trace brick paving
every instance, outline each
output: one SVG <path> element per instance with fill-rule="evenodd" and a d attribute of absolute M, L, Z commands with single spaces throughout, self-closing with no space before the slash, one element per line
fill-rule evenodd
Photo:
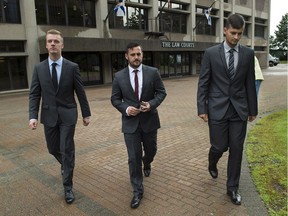
<path fill-rule="evenodd" d="M 77 200 L 71 205 L 67 205 L 64 201 L 60 167 L 54 158 L 47 153 L 42 124 L 36 131 L 31 131 L 28 127 L 28 92 L 0 95 L 0 215 L 6 216 L 63 215 L 98 215 L 102 216 L 123 215 L 155 215 L 159 216 L 198 215 L 268 215 L 251 179 L 247 163 L 244 156 L 240 188 L 244 203 L 239 207 L 232 204 L 226 194 L 226 171 L 227 153 L 219 162 L 219 177 L 215 180 L 210 177 L 207 170 L 207 156 L 209 147 L 208 126 L 197 117 L 196 104 L 197 76 L 163 80 L 168 94 L 168 96 L 159 108 L 162 126 L 158 134 L 158 152 L 152 166 L 152 175 L 148 178 L 144 178 L 145 193 L 139 209 L 130 209 L 130 201 L 132 197 L 132 190 L 129 179 L 126 149 L 121 131 L 121 115 L 110 103 L 111 86 L 107 85 L 87 88 L 87 93 L 93 115 L 91 124 L 87 127 L 82 126 L 80 115 L 75 135 L 76 149 L 76 165 L 74 175 L 74 192 Z M 281 64 L 275 67 L 264 69 L 265 80 L 261 86 L 259 98 L 259 118 L 272 112 L 287 108 L 287 65 Z M 249 123 L 249 128 L 253 127 L 256 123 Z"/>

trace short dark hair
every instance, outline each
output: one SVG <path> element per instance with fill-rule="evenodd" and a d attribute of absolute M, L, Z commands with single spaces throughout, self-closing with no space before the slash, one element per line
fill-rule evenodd
<path fill-rule="evenodd" d="M 239 28 L 245 27 L 245 21 L 242 15 L 238 14 L 233 14 L 229 15 L 226 21 L 225 26 L 226 28 L 230 28 L 231 27 L 237 29 L 241 29 Z"/>
<path fill-rule="evenodd" d="M 129 43 L 126 47 L 126 53 L 128 53 L 129 49 L 130 49 L 140 46 L 142 48 L 140 44 L 133 42 Z"/>

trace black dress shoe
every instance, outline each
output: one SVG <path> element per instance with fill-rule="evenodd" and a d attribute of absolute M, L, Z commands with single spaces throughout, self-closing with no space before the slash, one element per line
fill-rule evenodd
<path fill-rule="evenodd" d="M 211 169 L 213 168 L 208 167 L 208 170 L 210 174 L 212 177 L 212 178 L 216 179 L 218 176 L 218 169 L 217 168 Z"/>
<path fill-rule="evenodd" d="M 67 190 L 69 191 L 65 191 L 65 200 L 67 204 L 71 204 L 74 200 L 75 199 L 74 194 L 72 190 Z"/>
<path fill-rule="evenodd" d="M 130 203 L 131 208 L 135 208 L 134 209 L 138 207 L 139 207 L 141 200 L 143 196 L 141 195 L 137 196 L 134 196 L 131 201 L 131 205 Z"/>
<path fill-rule="evenodd" d="M 238 191 L 228 191 L 227 193 L 229 197 L 230 195 L 231 201 L 232 203 L 236 205 L 241 205 L 241 196 Z"/>
<path fill-rule="evenodd" d="M 151 172 L 151 164 L 147 164 L 149 165 L 144 165 L 144 169 L 143 170 L 145 177 L 149 177 Z"/>

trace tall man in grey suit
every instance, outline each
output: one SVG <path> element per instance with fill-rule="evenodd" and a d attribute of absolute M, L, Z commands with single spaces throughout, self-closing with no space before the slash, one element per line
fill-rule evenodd
<path fill-rule="evenodd" d="M 73 184 L 72 180 L 75 161 L 75 149 L 74 138 L 75 126 L 77 122 L 77 105 L 74 96 L 74 92 L 76 92 L 81 108 L 83 119 L 83 125 L 87 126 L 90 122 L 91 113 L 80 75 L 79 69 L 78 65 L 62 57 L 63 38 L 60 32 L 52 29 L 47 32 L 46 37 L 46 45 L 49 55 L 47 59 L 35 66 L 31 84 L 29 99 L 29 125 L 32 130 L 37 129 L 38 119 L 38 115 L 40 104 L 42 98 L 41 111 L 41 122 L 44 126 L 44 131 L 46 139 L 48 151 L 56 158 L 61 165 L 61 170 L 63 181 L 65 201 L 69 204 L 74 201 L 74 195 L 72 190 Z"/>
<path fill-rule="evenodd" d="M 153 160 L 157 150 L 157 129 L 160 128 L 160 123 L 157 108 L 166 97 L 166 92 L 158 70 L 156 68 L 147 66 L 142 64 L 143 53 L 140 45 L 136 43 L 131 43 L 127 45 L 125 56 L 128 62 L 128 66 L 115 74 L 115 76 L 112 87 L 111 103 L 118 111 L 122 113 L 122 130 L 127 148 L 130 179 L 133 189 L 133 197 L 130 206 L 133 208 L 137 208 L 140 204 L 144 192 L 142 168 L 142 161 L 144 165 L 144 176 L 149 177 L 151 170 L 151 163 Z M 143 142 L 144 156 L 143 155 L 142 144 Z"/>
<path fill-rule="evenodd" d="M 241 15 L 233 14 L 228 17 L 224 28 L 225 42 L 207 49 L 204 54 L 199 78 L 197 98 L 198 114 L 206 123 L 208 120 L 211 146 L 208 157 L 209 164 L 208 168 L 210 175 L 214 178 L 218 177 L 217 163 L 221 157 L 223 153 L 229 149 L 229 154 L 227 172 L 227 193 L 230 197 L 232 202 L 237 205 L 241 205 L 241 197 L 238 190 L 240 177 L 243 146 L 246 134 L 247 120 L 252 121 L 256 118 L 258 111 L 255 85 L 254 60 L 254 51 L 238 43 L 243 33 L 245 26 L 245 21 Z"/>

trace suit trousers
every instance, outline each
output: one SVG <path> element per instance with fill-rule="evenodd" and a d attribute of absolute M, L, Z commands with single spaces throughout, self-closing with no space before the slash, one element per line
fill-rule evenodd
<path fill-rule="evenodd" d="M 75 145 L 74 141 L 75 125 L 67 126 L 65 125 L 59 120 L 55 127 L 50 127 L 44 124 L 44 129 L 47 145 L 48 150 L 50 154 L 51 154 L 57 159 L 64 171 L 62 176 L 64 189 L 66 191 L 72 189 L 73 185 L 73 173 L 75 165 Z"/>
<path fill-rule="evenodd" d="M 143 132 L 143 131 L 140 125 L 134 133 L 124 133 L 125 144 L 126 144 L 128 155 L 128 160 L 130 179 L 133 188 L 133 192 L 134 196 L 143 195 L 144 191 L 143 181 L 142 164 L 142 160 L 144 164 L 149 164 L 153 161 L 157 151 L 157 129 L 147 133 Z M 143 149 L 144 151 L 144 158 L 143 155 Z M 143 148 L 141 147 L 143 142 Z"/>
<path fill-rule="evenodd" d="M 227 172 L 227 184 L 226 182 L 227 191 L 233 191 L 238 190 L 241 170 L 243 147 L 246 135 L 247 121 L 242 121 L 232 104 L 231 103 L 225 116 L 222 120 L 217 120 L 209 119 L 209 127 L 210 139 L 211 147 L 209 153 L 209 162 L 217 163 L 221 157 L 223 153 L 229 149 L 228 163 Z"/>

